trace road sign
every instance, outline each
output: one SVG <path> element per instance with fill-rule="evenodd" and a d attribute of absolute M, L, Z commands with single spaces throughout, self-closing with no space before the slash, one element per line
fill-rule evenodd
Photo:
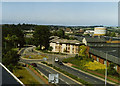
<path fill-rule="evenodd" d="M 40 53 L 37 54 L 40 55 Z"/>
<path fill-rule="evenodd" d="M 48 59 L 44 57 L 43 60 L 46 61 Z"/>
<path fill-rule="evenodd" d="M 59 74 L 49 74 L 49 82 L 52 83 L 59 83 Z"/>

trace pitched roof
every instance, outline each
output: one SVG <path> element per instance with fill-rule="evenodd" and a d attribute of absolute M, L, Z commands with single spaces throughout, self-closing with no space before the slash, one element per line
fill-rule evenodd
<path fill-rule="evenodd" d="M 53 39 L 49 42 L 61 43 L 65 43 L 76 44 L 83 44 L 81 42 L 77 40 L 73 40 L 61 39 Z"/>
<path fill-rule="evenodd" d="M 93 37 L 87 37 L 85 38 L 88 43 L 95 42 L 93 43 L 100 42 L 105 42 L 107 41 L 103 38 Z"/>
<path fill-rule="evenodd" d="M 112 62 L 120 65 L 120 52 L 119 54 L 120 50 L 119 48 L 109 48 L 111 47 L 105 48 L 107 47 L 101 48 L 97 47 L 95 48 L 90 48 L 89 51 L 91 53 L 98 56 L 99 57 L 104 58 L 102 59 L 106 59 L 106 51 L 107 53 L 108 51 L 107 56 L 108 57 L 107 60 L 108 60 Z M 112 52 L 112 50 L 117 50 L 114 52 Z M 110 53 L 110 51 L 111 51 L 111 52 Z"/>

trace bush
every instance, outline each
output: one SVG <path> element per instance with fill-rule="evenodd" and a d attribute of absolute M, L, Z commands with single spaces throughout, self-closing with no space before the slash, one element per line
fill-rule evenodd
<path fill-rule="evenodd" d="M 49 66 L 53 67 L 53 65 L 51 64 L 46 64 Z"/>
<path fill-rule="evenodd" d="M 36 47 L 36 50 L 40 50 L 40 47 Z"/>

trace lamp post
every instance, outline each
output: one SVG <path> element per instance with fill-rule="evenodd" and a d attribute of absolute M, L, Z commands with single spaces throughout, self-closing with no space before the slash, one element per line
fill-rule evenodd
<path fill-rule="evenodd" d="M 106 86 L 107 82 L 107 58 L 108 52 L 115 52 L 117 50 L 113 50 L 111 51 L 106 51 L 106 62 L 105 66 L 106 64 L 105 76 L 105 86 Z"/>

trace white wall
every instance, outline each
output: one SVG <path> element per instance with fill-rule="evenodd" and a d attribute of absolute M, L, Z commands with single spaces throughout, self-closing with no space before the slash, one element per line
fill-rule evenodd
<path fill-rule="evenodd" d="M 72 48 L 75 46 L 71 45 L 70 45 L 70 54 L 72 54 Z"/>
<path fill-rule="evenodd" d="M 50 43 L 50 46 L 54 47 L 53 48 L 52 52 L 55 52 L 55 45 L 57 44 L 53 43 Z"/>
<path fill-rule="evenodd" d="M 87 42 L 85 38 L 83 38 L 82 42 L 86 45 L 87 45 Z"/>
<path fill-rule="evenodd" d="M 66 49 L 66 44 L 62 44 L 62 53 L 64 53 L 64 49 Z"/>

